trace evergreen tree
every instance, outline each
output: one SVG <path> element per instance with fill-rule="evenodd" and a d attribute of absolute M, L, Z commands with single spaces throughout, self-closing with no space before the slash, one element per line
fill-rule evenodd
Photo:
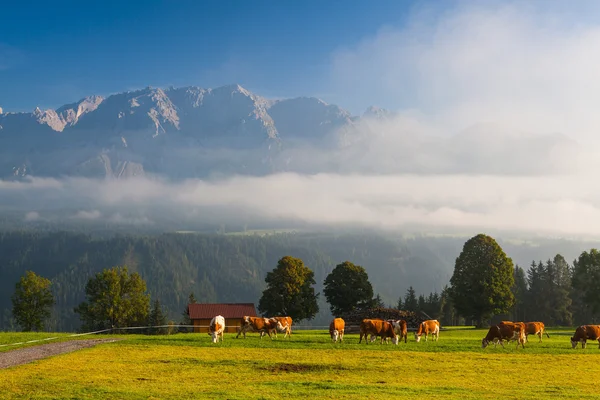
<path fill-rule="evenodd" d="M 549 273 L 548 279 L 551 289 L 548 298 L 550 305 L 550 313 L 549 324 L 555 326 L 571 326 L 573 321 L 572 311 L 571 309 L 572 301 L 570 297 L 571 280 L 570 275 L 570 267 L 562 255 L 557 254 L 552 261 L 549 261 L 547 269 Z"/>
<path fill-rule="evenodd" d="M 324 281 L 324 294 L 330 306 L 331 313 L 335 316 L 363 307 L 371 303 L 373 295 L 373 289 L 371 284 L 368 279 L 368 275 L 365 269 L 361 266 L 345 261 L 334 268 Z"/>
<path fill-rule="evenodd" d="M 403 310 L 404 303 L 403 302 L 402 297 L 401 295 L 398 299 L 396 308 L 399 310 Z"/>
<path fill-rule="evenodd" d="M 410 311 L 414 312 L 418 311 L 418 302 L 414 288 L 410 286 L 405 295 L 404 303 L 404 307 L 406 311 Z"/>
<path fill-rule="evenodd" d="M 163 311 L 159 300 L 156 299 L 150 312 L 148 320 L 149 334 L 167 334 L 168 328 L 162 326 L 167 325 L 167 318 Z"/>
<path fill-rule="evenodd" d="M 514 283 L 511 290 L 515 298 L 515 303 L 513 307 L 512 316 L 513 321 L 527 321 L 526 312 L 528 291 L 527 282 L 524 269 L 517 265 L 516 264 L 514 272 Z"/>
<path fill-rule="evenodd" d="M 182 314 L 182 320 L 181 325 L 192 325 L 192 322 L 190 318 L 189 311 L 189 305 L 192 304 L 196 304 L 197 302 L 195 298 L 193 291 L 189 296 L 188 299 L 184 312 Z M 189 332 L 193 331 L 193 328 L 183 327 L 181 329 L 182 332 Z"/>
<path fill-rule="evenodd" d="M 441 323 L 443 325 L 459 325 L 459 319 L 451 299 L 448 286 L 446 285 L 442 290 L 440 297 Z"/>
<path fill-rule="evenodd" d="M 23 331 L 38 331 L 43 330 L 44 324 L 44 320 L 48 318 L 51 313 L 50 309 L 54 304 L 54 299 L 50 289 L 51 284 L 50 280 L 37 275 L 31 271 L 26 271 L 25 275 L 18 281 L 15 287 L 15 291 L 11 299 L 13 305 L 12 314 L 17 323 L 21 326 Z"/>
<path fill-rule="evenodd" d="M 573 270 L 572 284 L 573 292 L 573 300 L 575 304 L 576 318 L 576 323 L 598 323 L 600 315 L 600 252 L 596 249 L 592 249 L 588 252 L 584 250 L 574 263 Z"/>
<path fill-rule="evenodd" d="M 494 239 L 484 234 L 480 234 L 473 237 L 466 242 L 461 253 L 456 260 L 454 272 L 450 281 L 451 285 L 450 294 L 454 304 L 460 314 L 475 320 L 478 327 L 484 326 L 484 321 L 488 319 L 494 314 L 506 313 L 513 307 L 514 297 L 510 289 L 514 283 L 513 272 L 513 262 L 504 252 Z"/>
<path fill-rule="evenodd" d="M 385 308 L 385 305 L 379 293 L 378 293 L 375 298 L 372 299 L 372 307 L 379 308 Z"/>
<path fill-rule="evenodd" d="M 264 315 L 274 316 L 278 315 L 285 316 L 289 316 L 295 321 L 300 321 L 306 319 L 312 319 L 319 310 L 317 302 L 318 294 L 316 294 L 313 286 L 315 283 L 313 271 L 306 267 L 301 259 L 289 256 L 285 256 L 279 260 L 276 268 L 272 271 L 267 273 L 265 280 L 267 287 L 263 292 L 258 305 L 259 311 Z"/>
<path fill-rule="evenodd" d="M 420 296 L 419 294 L 418 301 L 417 310 L 421 312 L 425 312 L 427 308 L 425 298 L 423 294 L 421 294 Z"/>

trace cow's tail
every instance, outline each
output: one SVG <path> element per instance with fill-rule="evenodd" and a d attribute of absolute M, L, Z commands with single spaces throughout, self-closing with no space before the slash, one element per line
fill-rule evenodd
<path fill-rule="evenodd" d="M 550 337 L 547 331 L 546 330 L 542 331 L 544 332 L 544 335 L 545 333 L 547 337 L 550 338 Z"/>

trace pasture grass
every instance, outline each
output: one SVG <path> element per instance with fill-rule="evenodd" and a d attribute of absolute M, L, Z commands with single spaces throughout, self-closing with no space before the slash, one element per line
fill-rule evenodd
<path fill-rule="evenodd" d="M 235 339 L 235 334 L 226 334 L 224 343 L 212 344 L 207 334 L 178 334 L 167 336 L 121 335 L 124 340 L 50 358 L 0 371 L 0 398 L 135 399 L 186 398 L 249 399 L 302 398 L 387 398 L 391 396 L 409 399 L 424 398 L 498 399 L 555 398 L 599 398 L 600 390 L 595 378 L 600 371 L 600 351 L 595 343 L 588 343 L 588 349 L 571 349 L 569 339 L 574 329 L 549 330 L 550 339 L 544 336 L 542 344 L 532 335 L 524 349 L 516 349 L 515 344 L 481 349 L 481 341 L 487 330 L 465 329 L 441 331 L 440 340 L 416 343 L 410 333 L 408 343 L 401 342 L 398 346 L 375 343 L 358 344 L 358 334 L 347 334 L 343 343 L 333 344 L 325 331 L 295 331 L 291 338 L 259 339 L 257 334 L 248 334 L 246 339 Z"/>

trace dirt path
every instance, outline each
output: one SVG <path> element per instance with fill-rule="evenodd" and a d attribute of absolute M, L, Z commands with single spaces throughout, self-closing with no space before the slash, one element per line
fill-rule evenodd
<path fill-rule="evenodd" d="M 28 363 L 37 360 L 56 355 L 91 347 L 103 343 L 115 342 L 122 339 L 109 338 L 105 339 L 98 339 L 76 340 L 61 342 L 46 344 L 3 352 L 0 352 L 0 369 L 8 368 L 14 366 Z"/>

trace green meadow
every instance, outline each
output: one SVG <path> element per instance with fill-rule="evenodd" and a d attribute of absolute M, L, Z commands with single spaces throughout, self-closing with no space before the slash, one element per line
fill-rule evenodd
<path fill-rule="evenodd" d="M 182 398 L 244 399 L 313 398 L 424 398 L 498 399 L 555 398 L 600 398 L 600 387 L 596 378 L 600 372 L 600 352 L 597 342 L 590 342 L 587 349 L 571 349 L 569 337 L 575 329 L 549 330 L 550 337 L 539 343 L 537 337 L 531 336 L 523 349 L 510 342 L 505 348 L 491 346 L 482 350 L 481 341 L 487 331 L 465 328 L 441 331 L 439 342 L 431 341 L 416 343 L 413 336 L 398 345 L 358 342 L 358 334 L 346 334 L 343 343 L 333 344 L 325 331 L 295 331 L 291 338 L 259 339 L 258 334 L 248 334 L 246 340 L 227 333 L 223 343 L 213 344 L 207 334 L 178 334 L 167 336 L 121 335 L 123 340 L 45 359 L 33 363 L 0 370 L 0 397 L 11 399 L 149 399 Z M 0 334 L 0 342 L 7 343 L 6 334 Z"/>

